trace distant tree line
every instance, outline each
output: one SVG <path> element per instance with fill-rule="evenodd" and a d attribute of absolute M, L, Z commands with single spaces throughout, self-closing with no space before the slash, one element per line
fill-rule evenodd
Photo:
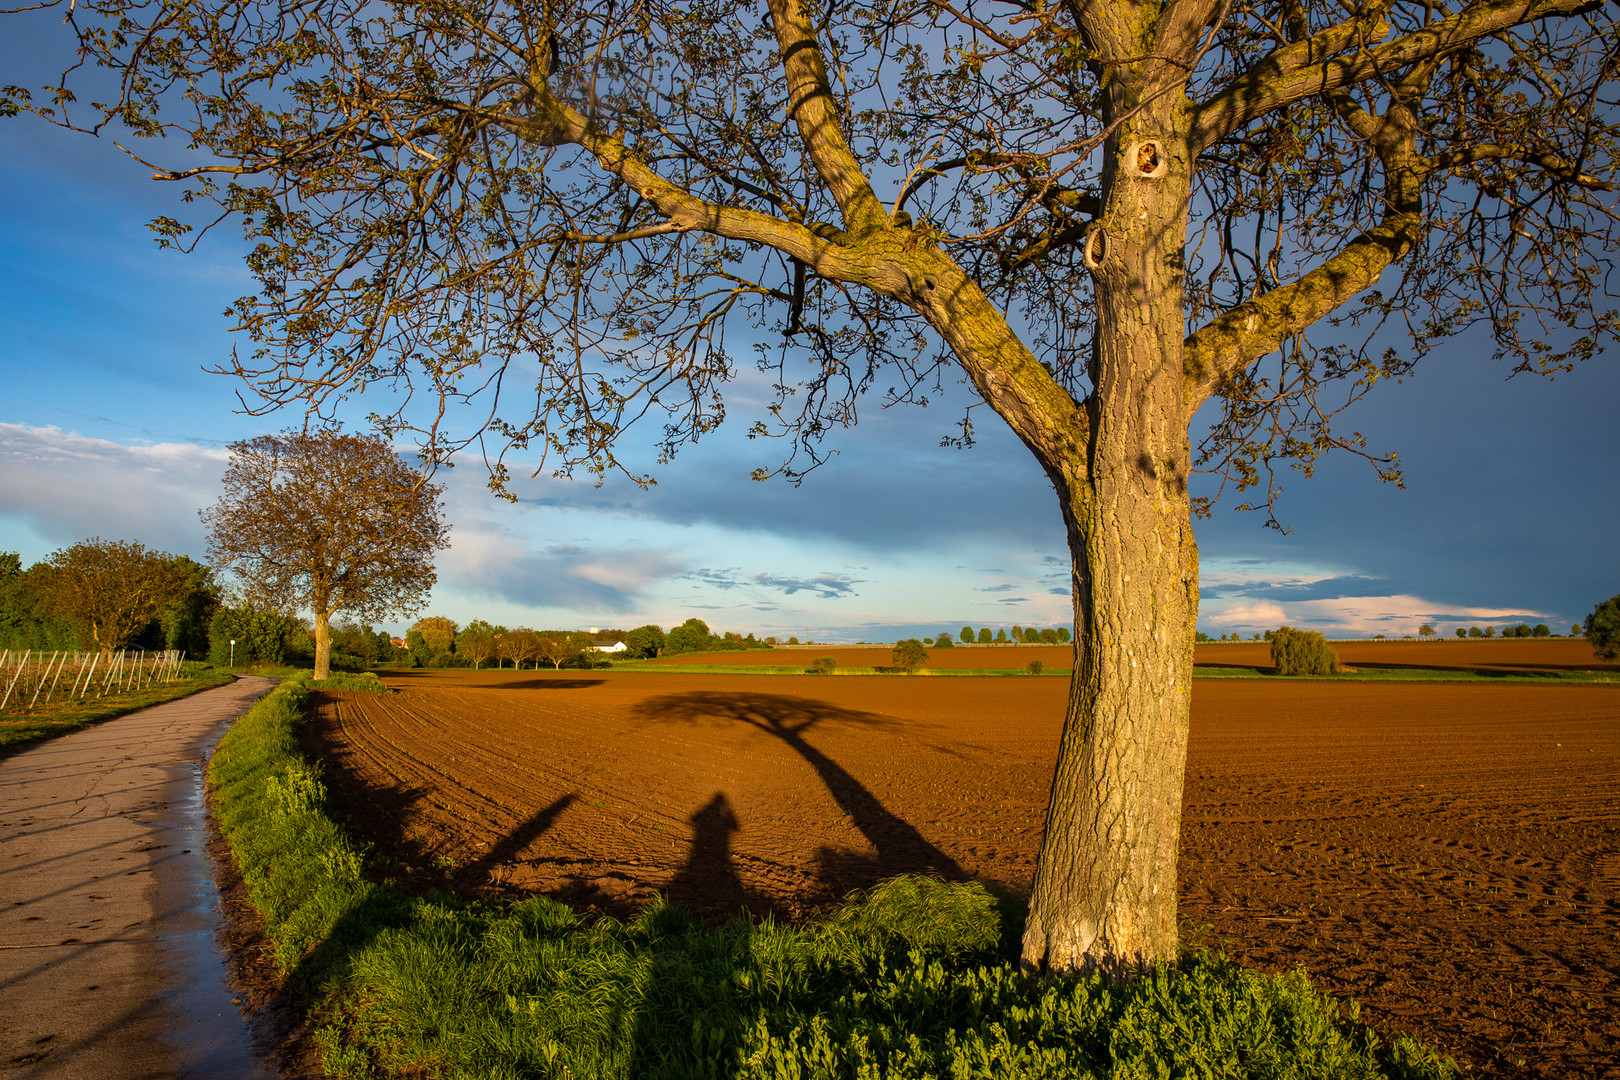
<path fill-rule="evenodd" d="M 398 661 L 413 667 L 468 667 L 477 669 L 492 664 L 498 668 L 550 665 L 554 670 L 589 668 L 612 662 L 610 658 L 639 659 L 700 652 L 756 650 L 776 647 L 777 638 L 730 632 L 715 634 L 702 619 L 692 618 L 666 632 L 658 625 L 648 624 L 630 630 L 603 629 L 590 633 L 578 630 L 536 630 L 525 627 L 509 628 L 478 619 L 463 628 L 443 616 L 430 616 L 417 621 L 407 633 Z M 608 653 L 619 642 L 626 647 Z"/>
<path fill-rule="evenodd" d="M 1065 644 L 1071 640 L 1071 632 L 1067 626 L 1040 628 L 1015 625 L 1010 628 L 999 628 L 993 632 L 987 627 L 981 627 L 975 632 L 973 627 L 964 625 L 959 632 L 959 640 L 963 643 L 991 644 L 996 643 Z M 936 647 L 948 647 L 950 634 L 942 633 L 937 640 Z"/>

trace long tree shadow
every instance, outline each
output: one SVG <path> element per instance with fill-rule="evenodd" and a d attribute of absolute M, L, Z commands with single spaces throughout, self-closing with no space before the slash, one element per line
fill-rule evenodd
<path fill-rule="evenodd" d="M 578 799 L 578 792 L 569 792 L 537 812 L 491 846 L 485 854 L 463 867 L 459 875 L 472 882 L 482 882 L 502 865 L 513 861 L 531 844 L 551 828 L 558 816 Z"/>
<path fill-rule="evenodd" d="M 871 728 L 895 724 L 891 718 L 846 708 L 822 701 L 771 694 L 702 691 L 664 695 L 640 701 L 632 712 L 645 721 L 660 723 L 744 723 L 777 739 L 805 760 L 815 771 L 835 801 L 877 851 L 876 862 L 823 848 L 820 859 L 824 877 L 841 891 L 853 884 L 870 884 L 869 878 L 909 873 L 932 873 L 951 880 L 965 880 L 967 876 L 953 859 L 927 840 L 915 827 L 886 808 L 876 796 L 842 766 L 807 741 L 807 732 L 821 724 L 850 724 Z"/>

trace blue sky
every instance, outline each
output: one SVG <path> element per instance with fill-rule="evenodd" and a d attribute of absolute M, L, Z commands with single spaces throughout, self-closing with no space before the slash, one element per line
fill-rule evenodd
<path fill-rule="evenodd" d="M 539 627 L 671 625 L 695 614 L 717 628 L 835 640 L 882 640 L 963 626 L 1052 625 L 1069 622 L 1068 565 L 1054 495 L 1032 458 L 992 416 L 979 421 L 980 444 L 968 452 L 938 447 L 955 414 L 948 408 L 885 411 L 869 402 L 859 427 L 836 437 L 840 455 L 798 487 L 747 479 L 770 452 L 742 438 L 741 422 L 656 469 L 657 488 L 539 478 L 520 482 L 516 507 L 489 496 L 473 460 L 447 474 L 452 537 L 428 611 L 464 622 L 475 617 Z M 1350 418 L 1374 446 L 1401 451 L 1406 490 L 1377 484 L 1364 464 L 1332 459 L 1312 479 L 1285 477 L 1282 536 L 1226 505 L 1196 527 L 1203 560 L 1201 628 L 1250 633 L 1286 622 L 1342 635 L 1413 633 L 1424 620 L 1442 626 L 1545 621 L 1562 631 L 1620 588 L 1620 479 L 1613 435 L 1620 371 L 1608 354 L 1559 379 L 1509 378 L 1481 341 L 1459 343 L 1426 360 L 1404 384 L 1380 386 Z M 188 256 L 156 250 L 144 222 L 174 209 L 170 194 L 107 142 L 54 132 L 27 118 L 0 122 L 0 546 L 31 561 L 87 536 L 128 539 L 201 558 L 204 545 L 196 510 L 215 499 L 229 441 L 298 424 L 299 416 L 241 416 L 231 380 L 202 371 L 230 355 L 225 306 L 251 286 L 228 233 Z M 0 47 L 7 82 L 36 65 L 21 34 Z M 651 446 L 630 461 L 652 467 Z"/>

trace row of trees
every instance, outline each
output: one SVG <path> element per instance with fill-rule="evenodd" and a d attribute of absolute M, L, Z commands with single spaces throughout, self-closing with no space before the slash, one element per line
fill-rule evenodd
<path fill-rule="evenodd" d="M 222 598 L 211 569 L 185 556 L 147 548 L 138 541 L 111 541 L 93 537 L 55 552 L 24 570 L 18 553 L 0 552 L 0 649 L 94 649 L 105 653 L 125 648 L 176 649 L 195 659 L 209 652 L 208 628 Z"/>
<path fill-rule="evenodd" d="M 777 645 L 775 637 L 759 638 L 752 634 L 714 633 L 702 619 L 692 618 L 666 632 L 652 623 L 631 630 L 605 629 L 588 633 L 576 630 L 535 630 L 524 627 L 509 628 L 478 619 L 462 628 L 446 617 L 431 616 L 418 620 L 407 633 L 403 658 L 416 666 L 480 668 L 491 661 L 499 666 L 550 663 L 554 669 L 590 666 L 598 660 L 592 653 L 622 642 L 626 648 L 617 655 L 632 659 L 700 652 L 767 649 Z"/>
<path fill-rule="evenodd" d="M 964 625 L 959 631 L 960 642 L 985 644 L 996 643 L 1062 644 L 1071 641 L 1071 633 L 1067 626 L 1044 628 L 1026 627 L 1015 625 L 1009 630 L 1003 627 L 993 632 L 987 627 L 980 627 L 976 633 L 972 627 Z M 941 634 L 938 641 L 940 647 L 947 647 L 948 634 Z"/>

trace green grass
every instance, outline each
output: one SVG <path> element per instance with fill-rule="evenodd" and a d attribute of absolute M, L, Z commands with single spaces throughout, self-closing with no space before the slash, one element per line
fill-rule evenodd
<path fill-rule="evenodd" d="M 1260 679 L 1284 681 L 1497 683 L 1564 684 L 1611 684 L 1617 681 L 1615 673 L 1595 671 L 1560 671 L 1546 670 L 1506 671 L 1487 669 L 1380 668 L 1320 676 L 1310 675 L 1278 676 L 1271 667 L 1224 666 L 1220 667 L 1199 666 L 1194 669 L 1193 678 L 1228 679 Z"/>
<path fill-rule="evenodd" d="M 0 757 L 4 757 L 34 743 L 69 733 L 94 723 L 124 715 L 143 708 L 176 700 L 197 692 L 230 683 L 235 678 L 228 672 L 206 669 L 192 677 L 153 685 L 141 690 L 76 701 L 57 700 L 25 714 L 11 713 L 0 714 Z"/>
<path fill-rule="evenodd" d="M 317 768 L 300 756 L 297 738 L 309 683 L 300 677 L 282 685 L 232 727 L 209 766 L 216 814 L 267 928 L 274 959 L 319 1018 L 315 1033 L 327 1069 L 335 1075 L 597 1080 L 1011 1078 L 1435 1078 L 1455 1075 L 1450 1065 L 1407 1039 L 1387 1045 L 1312 987 L 1303 973 L 1269 977 L 1204 953 L 1120 987 L 1092 978 L 1025 976 L 1012 961 L 1017 928 L 983 887 L 915 877 L 893 879 L 807 926 L 740 920 L 718 928 L 701 926 L 662 902 L 629 921 L 579 913 L 541 896 L 508 904 L 410 896 L 372 878 L 368 853 L 335 824 Z"/>

